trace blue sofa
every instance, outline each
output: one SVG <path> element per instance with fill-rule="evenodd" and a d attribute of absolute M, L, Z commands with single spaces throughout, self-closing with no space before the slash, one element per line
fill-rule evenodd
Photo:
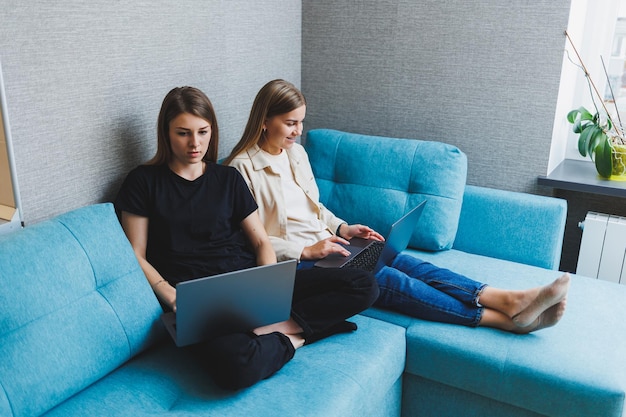
<path fill-rule="evenodd" d="M 429 200 L 407 253 L 497 287 L 519 289 L 546 284 L 561 275 L 558 269 L 567 207 L 564 201 L 553 198 L 465 185 L 466 158 L 457 148 L 441 143 L 360 135 L 330 130 L 308 131 L 306 146 L 324 204 L 347 221 L 371 224 L 384 233 L 395 218 L 423 199 Z M 573 275 L 565 316 L 557 326 L 522 336 L 485 328 L 471 328 L 428 322 L 376 309 L 367 310 L 364 314 L 406 328 L 407 357 L 403 380 L 402 416 L 553 416 L 566 417 L 625 416 L 624 400 L 626 386 L 626 286 Z"/>
<path fill-rule="evenodd" d="M 186 350 L 175 348 L 160 321 L 161 308 L 142 272 L 110 204 L 100 204 L 79 209 L 0 237 L 0 416 L 196 416 L 318 416 L 322 415 L 361 416 L 398 415 L 406 348 L 403 328 L 365 316 L 353 318 L 361 329 L 353 334 L 338 335 L 300 349 L 293 360 L 275 376 L 241 392 L 221 391 L 209 380 Z"/>
<path fill-rule="evenodd" d="M 476 329 L 428 322 L 373 308 L 353 318 L 360 328 L 354 333 L 336 335 L 298 350 L 293 360 L 272 377 L 245 390 L 231 392 L 218 389 L 184 349 L 175 348 L 158 320 L 161 312 L 109 203 L 88 206 L 0 237 L 0 416 L 279 416 L 622 416 L 625 382 L 624 346 L 624 287 L 581 277 L 573 277 L 568 311 L 558 326 L 522 337 L 490 329 Z M 407 252 L 497 286 L 523 288 L 548 282 L 556 277 L 566 210 L 563 200 L 464 185 L 467 161 L 459 149 L 439 143 L 371 137 L 326 130 L 309 131 L 306 143 L 325 204 L 347 220 L 365 222 L 385 233 L 391 221 L 417 201 L 428 198 L 427 207 Z"/>

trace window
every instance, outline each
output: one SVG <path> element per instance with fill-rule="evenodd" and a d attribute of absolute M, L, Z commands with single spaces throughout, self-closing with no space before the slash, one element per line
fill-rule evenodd
<path fill-rule="evenodd" d="M 620 118 L 626 123 L 626 0 L 608 0 L 600 2 L 593 0 L 572 0 L 567 32 L 574 45 L 606 104 L 607 108 L 614 112 L 616 104 L 620 111 Z M 592 111 L 593 105 L 590 90 L 575 51 L 569 41 L 565 40 L 565 48 L 558 100 L 557 104 L 548 171 L 548 174 L 565 159 L 589 160 L 579 155 L 577 148 L 577 137 L 572 130 L 565 117 L 570 110 L 584 106 Z M 615 98 L 614 102 L 611 93 L 611 87 Z M 607 75 L 611 82 L 607 83 Z"/>
<path fill-rule="evenodd" d="M 1 65 L 0 66 L 0 234 L 14 230 L 20 227 L 22 223 L 21 216 L 20 199 L 17 186 L 17 180 L 13 163 L 10 129 L 8 118 Z"/>
<path fill-rule="evenodd" d="M 607 71 L 608 72 L 609 82 L 605 90 L 604 97 L 606 104 L 615 107 L 619 110 L 619 119 L 626 122 L 626 16 L 618 16 L 616 24 L 612 44 L 610 58 Z M 623 9 L 622 13 L 626 13 Z"/>

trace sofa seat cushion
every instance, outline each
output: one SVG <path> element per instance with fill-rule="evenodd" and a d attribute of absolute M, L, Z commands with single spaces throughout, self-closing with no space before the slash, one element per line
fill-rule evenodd
<path fill-rule="evenodd" d="M 412 319 L 411 323 L 403 323 L 407 328 L 407 373 L 537 413 L 541 415 L 571 417 L 582 416 L 622 416 L 626 384 L 626 286 L 573 275 L 564 318 L 555 326 L 527 335 L 519 335 L 488 328 L 471 328 Z M 451 250 L 437 253 L 408 252 L 442 267 L 448 268 L 499 288 L 522 289 L 545 284 L 558 277 L 561 272 Z M 395 321 L 393 314 L 369 309 L 366 314 Z"/>
<path fill-rule="evenodd" d="M 336 335 L 298 349 L 294 358 L 273 376 L 247 389 L 235 392 L 219 390 L 186 351 L 176 348 L 169 342 L 138 356 L 114 372 L 49 412 L 45 416 L 89 415 L 116 416 L 173 415 L 230 416 L 338 416 L 399 415 L 401 396 L 401 377 L 405 363 L 405 328 L 363 316 L 356 316 L 351 319 L 358 324 L 358 330 L 352 333 Z"/>
<path fill-rule="evenodd" d="M 350 223 L 365 223 L 383 234 L 387 234 L 393 222 L 422 201 L 429 200 L 420 220 L 420 227 L 416 228 L 411 241 L 411 246 L 434 251 L 452 248 L 458 225 L 467 174 L 467 158 L 458 148 L 441 142 L 390 138 L 362 135 L 325 129 L 308 131 L 305 145 L 320 192 L 320 200 L 335 214 Z"/>

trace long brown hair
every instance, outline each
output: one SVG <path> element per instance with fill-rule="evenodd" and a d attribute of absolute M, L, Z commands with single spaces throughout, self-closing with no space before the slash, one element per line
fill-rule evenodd
<path fill-rule="evenodd" d="M 269 82 L 263 86 L 257 94 L 252 106 L 247 124 L 240 140 L 234 147 L 229 156 L 224 160 L 224 164 L 228 164 L 238 155 L 250 149 L 260 141 L 262 137 L 263 124 L 266 120 L 275 116 L 287 113 L 300 107 L 306 104 L 306 100 L 303 94 L 291 83 L 281 79 L 277 79 Z"/>
<path fill-rule="evenodd" d="M 157 121 L 157 151 L 154 157 L 145 164 L 156 165 L 166 164 L 170 162 L 172 158 L 171 144 L 169 134 L 169 126 L 171 121 L 181 114 L 186 113 L 199 117 L 207 121 L 211 127 L 211 136 L 208 149 L 203 158 L 204 162 L 217 162 L 219 139 L 219 132 L 216 115 L 211 102 L 207 96 L 200 90 L 193 87 L 186 86 L 173 88 L 164 98 Z"/>

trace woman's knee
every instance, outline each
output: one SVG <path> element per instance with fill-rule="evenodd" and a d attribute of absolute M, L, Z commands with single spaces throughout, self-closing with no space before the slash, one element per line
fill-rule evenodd
<path fill-rule="evenodd" d="M 217 385 L 225 389 L 236 390 L 248 387 L 272 375 L 293 357 L 295 350 L 288 337 L 280 333 L 276 332 L 270 334 L 259 336 L 249 333 L 234 334 L 223 337 L 206 344 L 207 349 L 203 353 L 208 364 L 209 371 Z"/>
<path fill-rule="evenodd" d="M 363 309 L 370 307 L 376 301 L 379 296 L 379 288 L 378 283 L 374 275 L 369 272 L 357 269 L 349 269 L 353 272 L 350 278 L 351 287 L 356 290 L 360 295 L 363 302 Z"/>

